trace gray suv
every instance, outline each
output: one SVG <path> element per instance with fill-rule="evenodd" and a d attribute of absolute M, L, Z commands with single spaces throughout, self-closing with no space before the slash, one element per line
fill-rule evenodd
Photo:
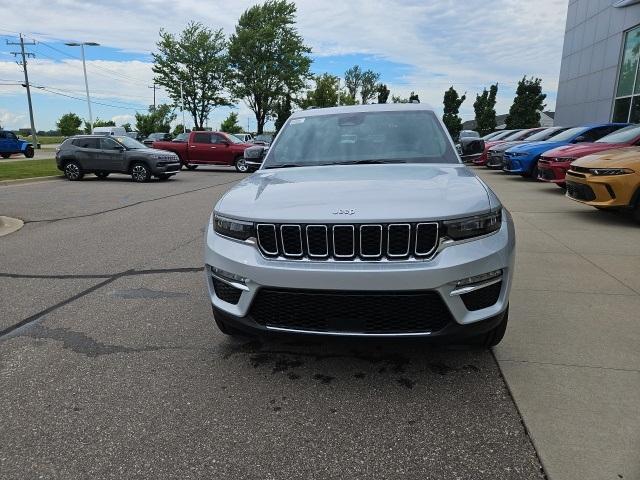
<path fill-rule="evenodd" d="M 62 171 L 68 179 L 73 181 L 82 179 L 86 173 L 93 173 L 100 178 L 105 178 L 111 173 L 122 173 L 131 175 L 132 179 L 137 182 L 147 182 L 154 176 L 161 180 L 166 180 L 177 173 L 181 167 L 180 161 L 177 155 L 171 152 L 148 148 L 143 144 L 127 136 L 110 137 L 97 135 L 85 135 L 71 137 L 63 142 L 56 152 L 56 161 L 58 169 Z"/>

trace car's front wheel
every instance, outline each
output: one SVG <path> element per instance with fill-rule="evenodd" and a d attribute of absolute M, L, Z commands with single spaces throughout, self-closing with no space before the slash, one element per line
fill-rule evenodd
<path fill-rule="evenodd" d="M 148 182 L 151 178 L 151 173 L 149 169 L 146 164 L 139 162 L 132 165 L 131 172 L 132 180 L 139 183 Z"/>
<path fill-rule="evenodd" d="M 26 148 L 24 154 L 26 158 L 33 158 L 35 153 L 33 147 L 30 146 Z"/>
<path fill-rule="evenodd" d="M 4 153 L 0 154 L 0 156 L 4 159 L 6 159 L 10 157 L 12 155 L 9 153 Z"/>
<path fill-rule="evenodd" d="M 75 161 L 71 161 L 66 164 L 64 168 L 64 174 L 67 179 L 71 181 L 77 181 L 83 179 L 84 173 L 79 163 Z"/>
<path fill-rule="evenodd" d="M 249 171 L 249 167 L 245 160 L 243 156 L 238 156 L 234 162 L 235 170 L 241 173 L 245 173 Z"/>

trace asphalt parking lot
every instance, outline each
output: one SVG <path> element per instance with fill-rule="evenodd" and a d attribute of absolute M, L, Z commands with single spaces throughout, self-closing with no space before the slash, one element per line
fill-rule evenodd
<path fill-rule="evenodd" d="M 204 288 L 201 268 L 203 229 L 215 201 L 242 176 L 228 169 L 197 170 L 163 183 L 134 184 L 125 176 L 100 181 L 90 176 L 81 182 L 55 181 L 0 187 L 1 214 L 24 219 L 24 228 L 0 239 L 0 407 L 0 471 L 3 478 L 395 478 L 543 479 L 542 463 L 551 479 L 639 478 L 637 452 L 640 445 L 639 311 L 640 230 L 622 215 L 606 214 L 565 199 L 558 188 L 479 170 L 514 214 L 518 236 L 517 274 L 512 295 L 510 327 L 503 343 L 492 352 L 459 347 L 430 347 L 423 343 L 230 339 L 215 330 Z"/>

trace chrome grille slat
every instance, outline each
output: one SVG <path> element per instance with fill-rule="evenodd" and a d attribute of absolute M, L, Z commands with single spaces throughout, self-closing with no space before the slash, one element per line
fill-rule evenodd
<path fill-rule="evenodd" d="M 347 261 L 351 260 L 374 261 L 391 260 L 395 261 L 412 260 L 429 260 L 435 253 L 440 243 L 440 231 L 438 222 L 419 222 L 415 223 L 371 224 L 256 224 L 257 244 L 260 250 L 265 256 L 276 259 L 328 261 L 332 260 Z"/>
<path fill-rule="evenodd" d="M 355 229 L 353 225 L 334 225 L 332 229 L 333 245 L 333 255 L 337 258 L 351 258 L 355 256 Z M 351 248 L 350 253 L 338 253 L 337 249 L 347 245 L 349 241 L 344 241 L 344 243 L 341 239 L 337 239 L 340 244 L 338 247 L 336 240 L 336 231 L 343 231 L 348 229 L 351 233 Z"/>

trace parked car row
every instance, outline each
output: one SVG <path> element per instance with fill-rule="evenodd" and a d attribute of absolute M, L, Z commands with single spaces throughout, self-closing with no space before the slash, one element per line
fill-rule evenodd
<path fill-rule="evenodd" d="M 573 200 L 602 209 L 630 209 L 636 221 L 640 222 L 640 125 L 621 123 L 601 123 L 572 127 L 536 128 L 497 134 L 489 138 L 484 137 L 484 153 L 470 160 L 473 164 L 501 170 L 506 173 L 530 177 L 543 182 L 554 183 L 566 190 L 567 196 Z"/>

